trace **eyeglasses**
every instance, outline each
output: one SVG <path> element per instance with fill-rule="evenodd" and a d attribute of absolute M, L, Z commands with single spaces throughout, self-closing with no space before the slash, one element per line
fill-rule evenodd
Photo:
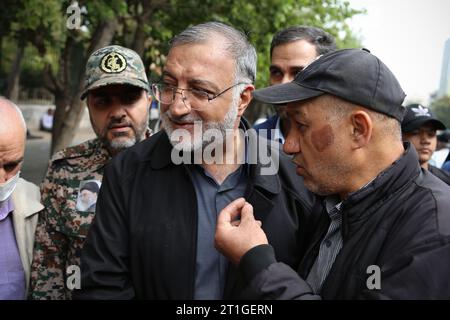
<path fill-rule="evenodd" d="M 158 102 L 168 105 L 172 104 L 176 98 L 176 93 L 180 94 L 184 104 L 192 109 L 198 110 L 203 108 L 211 101 L 217 98 L 226 92 L 238 85 L 247 84 L 244 82 L 239 82 L 225 89 L 219 93 L 215 94 L 209 93 L 205 91 L 197 89 L 185 89 L 176 87 L 162 83 L 152 84 L 151 87 L 153 94 Z"/>

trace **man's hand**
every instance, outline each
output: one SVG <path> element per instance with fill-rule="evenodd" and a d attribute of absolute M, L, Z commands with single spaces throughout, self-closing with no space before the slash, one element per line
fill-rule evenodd
<path fill-rule="evenodd" d="M 232 202 L 221 211 L 218 217 L 215 239 L 215 247 L 235 264 L 239 264 L 241 257 L 252 248 L 259 245 L 268 243 L 267 237 L 261 227 L 261 222 L 255 219 L 253 215 L 253 208 L 250 204 L 246 202 L 244 198 L 240 198 Z"/>

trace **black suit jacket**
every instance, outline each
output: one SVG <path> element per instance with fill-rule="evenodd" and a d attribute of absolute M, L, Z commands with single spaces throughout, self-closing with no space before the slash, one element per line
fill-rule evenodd
<path fill-rule="evenodd" d="M 185 165 L 175 165 L 171 160 L 172 147 L 165 132 L 160 132 L 143 142 L 119 154 L 106 168 L 97 204 L 96 216 L 82 252 L 81 263 L 82 276 L 81 289 L 74 292 L 74 299 L 194 299 L 197 238 L 197 200 L 194 188 Z M 260 175 L 261 164 L 249 164 L 249 175 L 245 197 L 253 206 L 256 219 L 260 219 L 269 241 L 275 249 L 277 259 L 293 267 L 298 266 L 304 221 L 309 214 L 313 200 L 312 195 L 305 189 L 302 179 L 295 174 L 293 165 L 288 157 L 280 152 L 278 175 Z M 227 277 L 224 298 L 238 299 L 245 284 L 236 268 L 230 266 Z M 273 158 L 280 148 L 272 148 Z"/>

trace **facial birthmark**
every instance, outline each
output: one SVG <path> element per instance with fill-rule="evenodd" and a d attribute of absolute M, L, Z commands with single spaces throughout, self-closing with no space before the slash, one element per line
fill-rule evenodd
<path fill-rule="evenodd" d="M 333 144 L 334 140 L 334 136 L 332 128 L 330 125 L 326 125 L 320 129 L 313 132 L 312 132 L 311 136 L 311 140 L 313 145 L 318 152 L 322 152 L 328 147 Z"/>

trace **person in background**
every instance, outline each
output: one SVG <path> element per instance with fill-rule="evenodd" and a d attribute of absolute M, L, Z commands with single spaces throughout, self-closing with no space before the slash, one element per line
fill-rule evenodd
<path fill-rule="evenodd" d="M 432 157 L 429 162 L 432 165 L 438 168 L 442 168 L 443 169 L 445 163 L 450 161 L 450 157 L 449 138 L 450 134 L 447 130 L 437 134 L 437 142 L 436 151 L 434 152 Z"/>
<path fill-rule="evenodd" d="M 437 130 L 446 130 L 445 125 L 439 120 L 435 116 L 430 109 L 419 104 L 411 104 L 406 107 L 406 113 L 402 122 L 402 128 L 403 140 L 408 141 L 414 146 L 419 156 L 419 162 L 422 168 L 429 171 L 446 183 L 450 186 L 450 174 L 443 170 L 429 164 L 431 158 L 436 149 L 437 143 L 437 139 L 436 134 Z"/>
<path fill-rule="evenodd" d="M 320 55 L 336 50 L 335 40 L 332 36 L 321 29 L 307 26 L 292 26 L 279 31 L 273 37 L 270 48 L 270 55 L 271 63 L 269 68 L 270 78 L 270 85 L 276 85 L 290 82 L 295 78 L 296 74 L 302 70 L 310 63 Z M 272 139 L 283 144 L 288 130 L 289 121 L 285 112 L 285 107 L 277 106 L 275 115 L 263 122 L 254 126 L 254 129 L 261 133 L 264 133 L 268 140 Z"/>
<path fill-rule="evenodd" d="M 39 213 L 43 208 L 40 202 L 40 193 L 38 187 L 20 177 L 20 171 L 23 163 L 27 130 L 24 118 L 19 108 L 6 98 L 0 97 L 0 300 L 21 300 L 26 299 L 29 286 L 30 270 L 32 258 L 34 235 Z"/>
<path fill-rule="evenodd" d="M 43 131 L 52 132 L 53 127 L 54 115 L 54 111 L 52 108 L 48 108 L 47 112 L 43 114 L 43 115 L 40 121 L 40 130 Z"/>
<path fill-rule="evenodd" d="M 67 286 L 67 275 L 66 271 L 69 266 L 79 266 L 81 250 L 95 213 L 95 202 L 88 207 L 79 204 L 85 199 L 81 188 L 90 186 L 92 190 L 101 185 L 105 166 L 113 156 L 147 138 L 151 134 L 148 128 L 149 108 L 151 101 L 148 82 L 143 62 L 137 53 L 127 48 L 113 45 L 102 48 L 92 53 L 87 62 L 85 74 L 85 85 L 81 98 L 86 100 L 92 127 L 96 135 L 96 138 L 62 150 L 52 156 L 47 172 L 41 187 L 42 199 L 45 209 L 40 213 L 37 227 L 32 268 L 30 299 L 70 299 L 72 292 Z M 90 200 L 96 200 L 94 195 Z"/>

